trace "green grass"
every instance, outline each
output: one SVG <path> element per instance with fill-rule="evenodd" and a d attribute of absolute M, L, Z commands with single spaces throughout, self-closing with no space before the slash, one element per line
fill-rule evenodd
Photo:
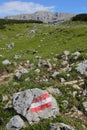
<path fill-rule="evenodd" d="M 65 22 L 55 26 L 43 24 L 34 24 L 36 23 L 30 24 L 22 24 L 6 25 L 6 28 L 0 30 L 0 48 L 7 48 L 4 50 L 0 50 L 0 55 L 3 55 L 3 57 L 0 57 L 0 72 L 9 72 L 9 73 L 14 71 L 15 67 L 13 63 L 16 61 L 18 65 L 21 62 L 25 64 L 26 60 L 30 60 L 30 63 L 34 63 L 34 69 L 30 70 L 28 74 L 24 74 L 20 79 L 21 80 L 14 79 L 14 78 L 7 84 L 0 85 L 0 130 L 6 130 L 5 126 L 12 116 L 16 115 L 15 111 L 11 109 L 4 110 L 3 108 L 7 102 L 2 102 L 2 95 L 8 95 L 9 99 L 13 94 L 13 93 L 24 90 L 37 87 L 43 89 L 45 89 L 50 86 L 54 86 L 60 89 L 60 91 L 64 94 L 61 96 L 56 96 L 54 95 L 60 107 L 61 115 L 55 119 L 53 120 L 44 120 L 37 124 L 31 126 L 27 124 L 27 128 L 22 129 L 25 130 L 50 130 L 49 125 L 49 123 L 58 122 L 62 122 L 68 124 L 69 124 L 75 127 L 75 130 L 83 130 L 82 124 L 83 124 L 87 127 L 87 123 L 79 119 L 69 117 L 64 114 L 68 111 L 67 110 L 62 104 L 62 100 L 68 100 L 69 104 L 68 112 L 72 107 L 74 105 L 79 108 L 82 101 L 80 98 L 76 97 L 76 98 L 72 97 L 72 93 L 76 90 L 71 87 L 73 86 L 65 86 L 59 85 L 59 80 L 61 77 L 66 79 L 66 81 L 73 80 L 77 78 L 79 74 L 76 72 L 74 68 L 73 69 L 70 73 L 71 73 L 71 77 L 66 77 L 66 73 L 62 73 L 59 75 L 54 79 L 51 78 L 48 82 L 39 82 L 39 79 L 42 79 L 44 75 L 45 76 L 49 79 L 53 72 L 47 72 L 47 69 L 43 67 L 39 69 L 41 70 L 40 74 L 38 74 L 34 71 L 38 66 L 38 59 L 35 59 L 35 56 L 40 56 L 45 60 L 50 59 L 51 64 L 56 63 L 56 67 L 54 67 L 54 71 L 56 70 L 58 71 L 61 66 L 60 61 L 62 60 L 55 61 L 52 59 L 58 55 L 61 56 L 62 53 L 63 55 L 64 50 L 69 50 L 70 52 L 81 51 L 83 51 L 82 53 L 80 58 L 79 61 L 87 58 L 86 53 L 87 52 L 82 50 L 84 50 L 87 46 L 87 23 L 85 22 L 76 22 L 68 21 L 66 22 Z M 2 65 L 2 61 L 6 59 L 9 59 L 12 63 L 11 65 L 5 66 Z M 12 43 L 13 41 L 15 44 L 13 48 L 9 49 L 6 44 Z M 22 55 L 20 59 L 16 60 L 13 58 L 15 54 L 20 55 Z M 73 62 L 72 61 L 76 63 L 77 61 L 72 60 L 72 58 L 70 55 L 70 62 Z M 35 29 L 35 33 L 31 33 L 31 30 Z M 29 81 L 24 82 L 27 77 L 29 78 Z M 35 78 L 38 77 L 38 80 Z M 37 51 L 37 53 L 33 52 Z M 79 94 L 79 90 L 77 93 Z"/>

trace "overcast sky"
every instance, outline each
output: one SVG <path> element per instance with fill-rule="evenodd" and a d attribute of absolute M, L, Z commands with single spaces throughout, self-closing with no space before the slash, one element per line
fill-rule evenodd
<path fill-rule="evenodd" d="M 38 11 L 47 10 L 45 11 L 60 12 L 77 13 L 75 14 L 80 13 L 87 13 L 87 0 L 0 0 L 0 17 L 8 16 L 13 15 L 19 14 L 32 13 Z"/>

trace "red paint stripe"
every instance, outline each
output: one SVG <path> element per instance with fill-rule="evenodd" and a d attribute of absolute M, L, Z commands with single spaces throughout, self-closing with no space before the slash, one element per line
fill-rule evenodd
<path fill-rule="evenodd" d="M 38 101 L 44 100 L 49 97 L 51 96 L 47 93 L 43 94 L 42 95 L 37 97 L 38 98 L 34 98 L 33 103 L 40 102 Z"/>
<path fill-rule="evenodd" d="M 48 103 L 47 103 L 43 105 L 33 108 L 30 109 L 30 112 L 37 112 L 41 110 L 43 110 L 52 106 L 52 103 L 50 102 Z"/>

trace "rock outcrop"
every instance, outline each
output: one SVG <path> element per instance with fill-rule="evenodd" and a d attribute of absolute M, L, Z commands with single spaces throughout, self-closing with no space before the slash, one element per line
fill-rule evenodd
<path fill-rule="evenodd" d="M 63 21 L 71 19 L 74 15 L 75 16 L 74 14 L 66 13 L 57 13 L 59 12 L 55 13 L 54 13 L 46 11 L 38 11 L 40 12 L 36 12 L 32 14 L 24 14 L 13 16 L 9 16 L 5 18 L 9 19 L 13 19 L 24 20 L 30 20 L 43 21 L 45 23 L 56 23 L 63 22 Z"/>

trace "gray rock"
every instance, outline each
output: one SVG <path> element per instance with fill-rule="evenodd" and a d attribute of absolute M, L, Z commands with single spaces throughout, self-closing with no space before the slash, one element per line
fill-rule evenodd
<path fill-rule="evenodd" d="M 70 53 L 70 51 L 65 50 L 64 53 L 64 55 L 68 56 Z"/>
<path fill-rule="evenodd" d="M 40 58 L 38 65 L 39 67 L 43 66 L 49 69 L 48 70 L 48 71 L 52 70 L 52 66 L 50 62 L 48 61 L 50 60 L 44 61 L 46 60 L 41 60 Z"/>
<path fill-rule="evenodd" d="M 87 89 L 83 90 L 83 96 L 87 96 L 87 90 L 85 90 Z"/>
<path fill-rule="evenodd" d="M 65 79 L 64 78 L 60 78 L 61 83 L 64 83 L 65 81 Z"/>
<path fill-rule="evenodd" d="M 78 52 L 73 53 L 72 55 L 74 56 L 73 59 L 77 60 L 81 54 L 81 53 L 77 51 Z"/>
<path fill-rule="evenodd" d="M 77 91 L 74 91 L 73 94 L 74 99 L 75 98 L 77 94 Z"/>
<path fill-rule="evenodd" d="M 75 69 L 82 74 L 85 74 L 87 77 L 87 60 L 84 61 L 78 64 L 77 68 Z"/>
<path fill-rule="evenodd" d="M 9 43 L 11 44 L 7 44 L 8 48 L 12 49 L 14 47 L 14 43 Z"/>
<path fill-rule="evenodd" d="M 28 73 L 28 70 L 25 68 L 21 68 L 23 69 L 19 70 L 22 74 Z"/>
<path fill-rule="evenodd" d="M 83 106 L 86 114 L 87 116 L 87 101 L 85 101 L 84 103 L 83 101 Z"/>
<path fill-rule="evenodd" d="M 22 75 L 21 72 L 19 72 L 19 71 L 15 73 L 14 77 L 18 79 L 20 79 L 21 75 Z"/>
<path fill-rule="evenodd" d="M 50 130 L 76 130 L 71 126 L 67 125 L 63 123 L 56 123 L 54 124 L 50 124 Z"/>
<path fill-rule="evenodd" d="M 59 75 L 59 72 L 55 71 L 52 75 L 53 79 L 54 78 L 58 75 Z"/>
<path fill-rule="evenodd" d="M 19 70 L 14 74 L 14 78 L 15 76 L 17 79 L 21 79 L 19 78 L 23 75 L 21 74 L 24 74 L 28 73 L 28 70 L 25 68 L 23 68 Z"/>
<path fill-rule="evenodd" d="M 14 58 L 16 60 L 20 59 L 22 57 L 19 55 L 15 55 Z"/>
<path fill-rule="evenodd" d="M 3 63 L 1 64 L 6 65 L 10 65 L 12 63 L 7 59 L 1 62 Z"/>
<path fill-rule="evenodd" d="M 52 86 L 50 87 L 49 88 L 48 86 L 47 91 L 52 94 L 59 95 L 59 96 L 62 95 L 61 91 L 59 89 Z"/>
<path fill-rule="evenodd" d="M 40 73 L 40 69 L 36 69 L 35 72 Z"/>
<path fill-rule="evenodd" d="M 24 121 L 20 118 L 21 117 L 17 115 L 12 118 L 10 120 L 6 126 L 7 129 L 10 130 L 19 130 L 24 127 Z"/>
<path fill-rule="evenodd" d="M 16 92 L 13 96 L 13 107 L 16 111 L 16 112 L 20 114 L 26 118 L 30 124 L 35 122 L 39 122 L 42 119 L 46 119 L 51 117 L 55 117 L 55 116 L 59 115 L 59 108 L 57 104 L 55 99 L 49 94 L 48 93 L 47 91 L 36 88 L 35 89 L 31 89 L 17 93 Z"/>
<path fill-rule="evenodd" d="M 62 65 L 64 66 L 68 64 L 68 61 L 64 60 L 66 61 L 62 61 Z"/>

